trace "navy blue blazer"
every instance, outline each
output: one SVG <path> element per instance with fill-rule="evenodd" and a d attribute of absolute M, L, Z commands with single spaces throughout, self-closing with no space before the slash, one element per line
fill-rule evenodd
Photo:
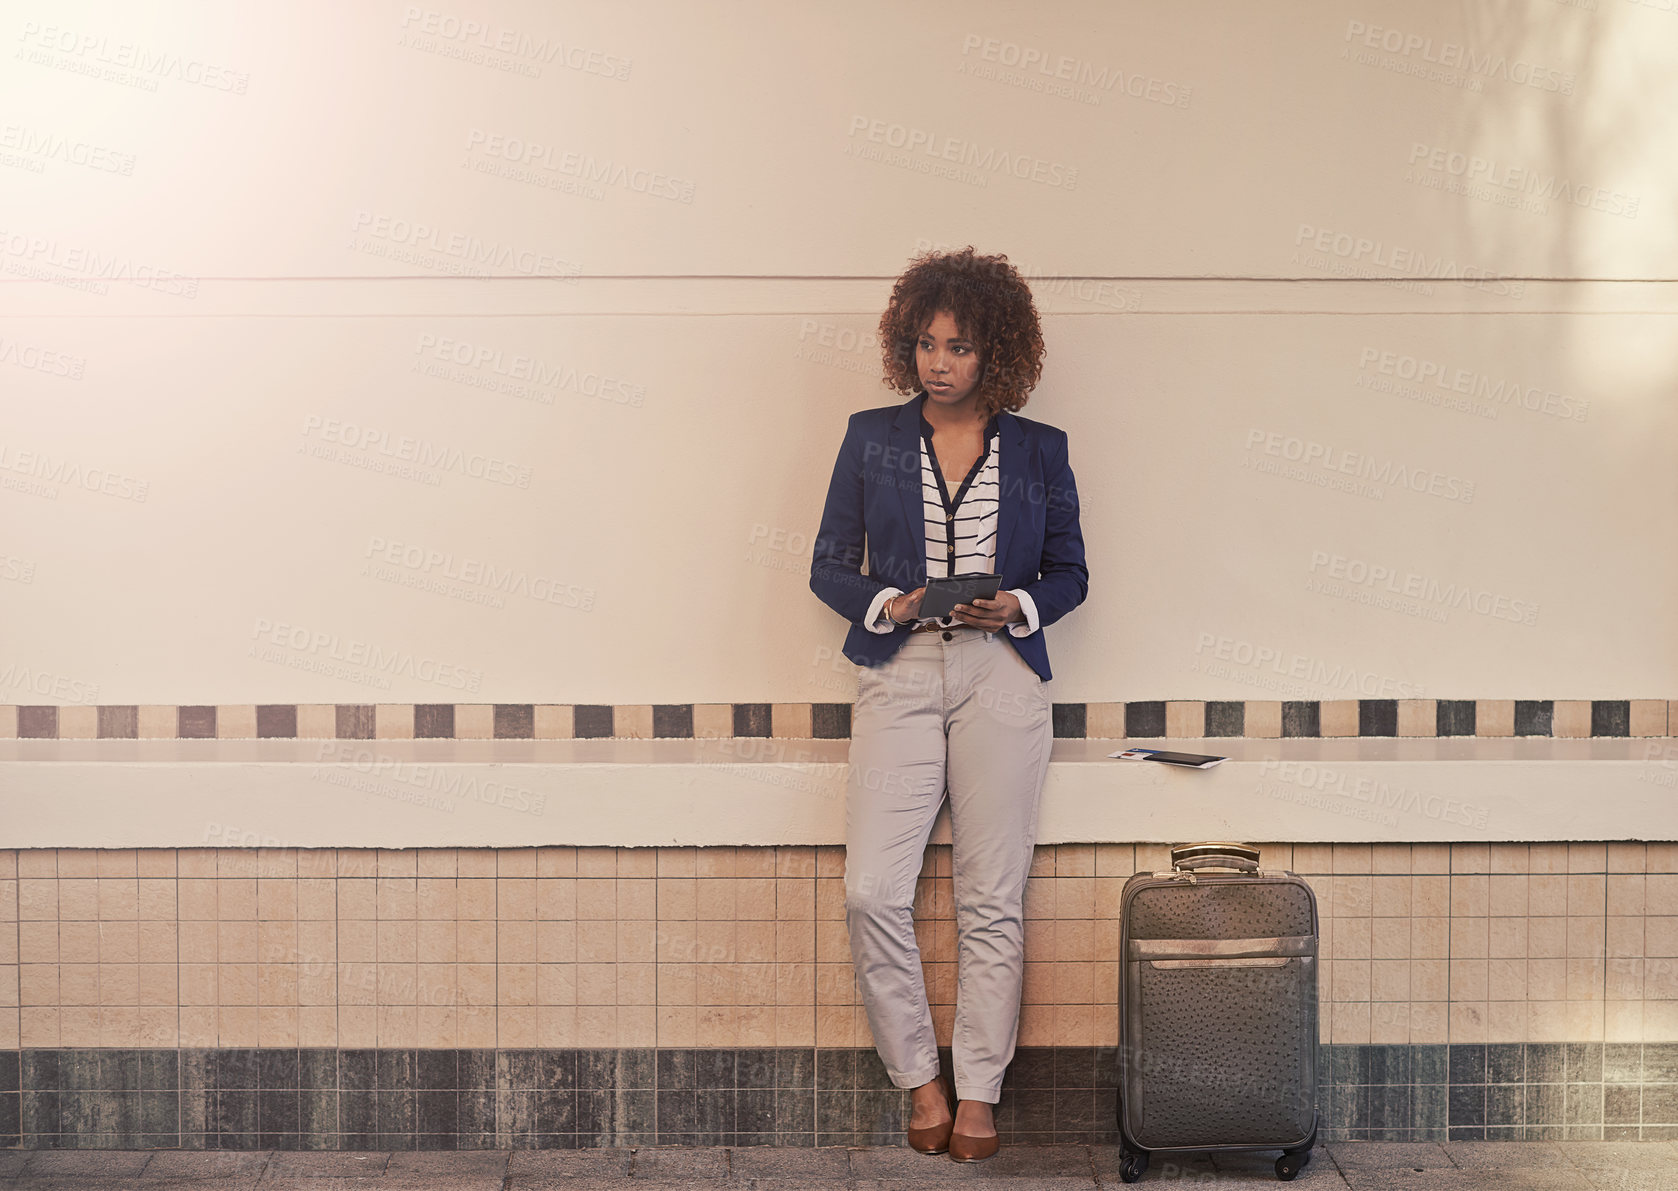
<path fill-rule="evenodd" d="M 920 450 L 922 393 L 901 404 L 852 413 L 835 465 L 812 555 L 811 591 L 851 623 L 842 651 L 853 662 L 874 666 L 890 657 L 911 634 L 907 625 L 882 634 L 868 630 L 862 621 L 876 592 L 890 585 L 909 593 L 926 582 L 926 550 Z M 1000 446 L 996 566 L 1002 589 L 1023 588 L 1037 606 L 1039 631 L 1022 636 L 1000 631 L 1044 682 L 1052 678 L 1043 631 L 1085 600 L 1088 584 L 1078 502 L 1065 431 L 1003 410 L 997 415 Z M 866 542 L 867 575 L 861 572 Z"/>

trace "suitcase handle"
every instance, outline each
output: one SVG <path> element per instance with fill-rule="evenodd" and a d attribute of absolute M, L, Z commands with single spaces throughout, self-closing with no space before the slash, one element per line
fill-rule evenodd
<path fill-rule="evenodd" d="M 1259 850 L 1249 845 L 1229 842 L 1218 842 L 1174 846 L 1171 850 L 1171 864 L 1175 871 L 1191 871 L 1210 868 L 1221 868 L 1242 871 L 1257 871 L 1259 867 Z"/>

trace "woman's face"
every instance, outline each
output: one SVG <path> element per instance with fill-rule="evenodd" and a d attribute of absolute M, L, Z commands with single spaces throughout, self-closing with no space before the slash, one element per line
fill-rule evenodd
<path fill-rule="evenodd" d="M 980 377 L 980 363 L 975 345 L 961 334 L 952 313 L 939 310 L 918 336 L 916 357 L 919 379 L 930 399 L 942 405 L 955 405 L 966 401 L 976 390 Z"/>

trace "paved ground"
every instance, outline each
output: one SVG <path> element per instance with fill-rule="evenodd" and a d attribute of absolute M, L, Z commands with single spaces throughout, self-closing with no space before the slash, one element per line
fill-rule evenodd
<path fill-rule="evenodd" d="M 162 1191 L 191 1188 L 200 1191 L 581 1191 L 629 1186 L 714 1188 L 718 1191 L 793 1191 L 843 1188 L 867 1191 L 927 1189 L 974 1182 L 1003 1191 L 1074 1191 L 1121 1186 L 1115 1146 L 1007 1146 L 983 1164 L 959 1164 L 904 1148 L 657 1148 L 455 1153 L 225 1153 L 189 1151 L 0 1151 L 0 1191 Z M 1678 1191 L 1678 1143 L 1548 1142 L 1404 1143 L 1345 1142 L 1320 1145 L 1297 1182 L 1320 1188 L 1403 1188 L 1409 1191 L 1458 1191 L 1464 1189 Z M 1139 1185 L 1162 1182 L 1274 1184 L 1273 1154 L 1228 1155 L 1213 1160 L 1157 1154 Z"/>

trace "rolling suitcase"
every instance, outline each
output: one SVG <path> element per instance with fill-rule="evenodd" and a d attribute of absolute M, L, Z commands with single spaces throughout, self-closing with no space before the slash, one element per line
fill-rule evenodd
<path fill-rule="evenodd" d="M 1289 1181 L 1307 1164 L 1317 1134 L 1318 920 L 1315 893 L 1303 879 L 1290 873 L 1260 869 L 1258 850 L 1242 844 L 1217 843 L 1174 847 L 1170 871 L 1136 874 L 1127 881 L 1121 896 L 1120 1026 L 1118 1120 L 1121 1137 L 1121 1179 L 1134 1183 L 1147 1168 L 1152 1150 L 1282 1149 L 1277 1176 Z"/>

